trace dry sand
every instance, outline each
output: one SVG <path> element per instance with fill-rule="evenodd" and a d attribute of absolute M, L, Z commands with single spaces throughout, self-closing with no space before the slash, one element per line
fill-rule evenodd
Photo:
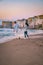
<path fill-rule="evenodd" d="M 29 38 L 31 39 L 17 39 L 7 42 L 3 44 L 0 44 L 0 65 L 43 65 L 43 38 L 37 38 L 33 39 Z"/>

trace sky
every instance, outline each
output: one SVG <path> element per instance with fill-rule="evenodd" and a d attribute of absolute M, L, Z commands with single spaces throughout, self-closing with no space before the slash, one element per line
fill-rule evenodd
<path fill-rule="evenodd" d="M 11 20 L 15 20 L 19 19 L 26 18 L 38 15 L 42 15 L 43 13 L 43 0 L 0 0 L 0 19 L 8 20 L 6 19 Z"/>

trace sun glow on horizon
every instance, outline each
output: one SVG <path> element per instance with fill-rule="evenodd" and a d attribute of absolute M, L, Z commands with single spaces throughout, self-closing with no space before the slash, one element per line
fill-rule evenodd
<path fill-rule="evenodd" d="M 43 1 L 41 0 L 36 1 L 38 0 L 35 1 L 33 0 L 21 0 L 23 1 L 20 0 L 16 1 L 18 0 L 14 1 L 16 0 L 10 0 L 12 1 L 8 0 L 10 1 L 5 0 L 7 1 L 3 0 L 4 1 L 0 2 L 0 19 L 7 19 L 11 20 L 23 18 L 27 18 L 33 16 L 39 15 L 43 14 Z"/>

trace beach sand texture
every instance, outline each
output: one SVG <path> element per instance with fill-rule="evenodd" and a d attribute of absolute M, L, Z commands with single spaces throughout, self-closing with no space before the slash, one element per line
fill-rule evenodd
<path fill-rule="evenodd" d="M 1 44 L 0 45 L 0 65 L 43 65 L 43 38 L 37 38 L 33 39 L 29 38 L 31 39 L 15 39 L 11 41 Z"/>

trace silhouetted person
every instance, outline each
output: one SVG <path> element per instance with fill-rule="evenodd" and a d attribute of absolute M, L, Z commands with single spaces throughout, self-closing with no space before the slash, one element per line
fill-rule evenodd
<path fill-rule="evenodd" d="M 28 37 L 29 37 L 28 34 L 27 30 L 23 32 L 25 33 L 24 34 L 25 38 Z"/>
<path fill-rule="evenodd" d="M 27 25 L 27 28 L 29 26 L 28 21 L 27 19 L 25 25 Z"/>
<path fill-rule="evenodd" d="M 26 19 L 25 28 L 24 34 L 25 38 L 30 36 L 28 36 L 28 31 L 27 30 L 29 26 L 28 21 L 29 20 L 27 20 Z"/>

